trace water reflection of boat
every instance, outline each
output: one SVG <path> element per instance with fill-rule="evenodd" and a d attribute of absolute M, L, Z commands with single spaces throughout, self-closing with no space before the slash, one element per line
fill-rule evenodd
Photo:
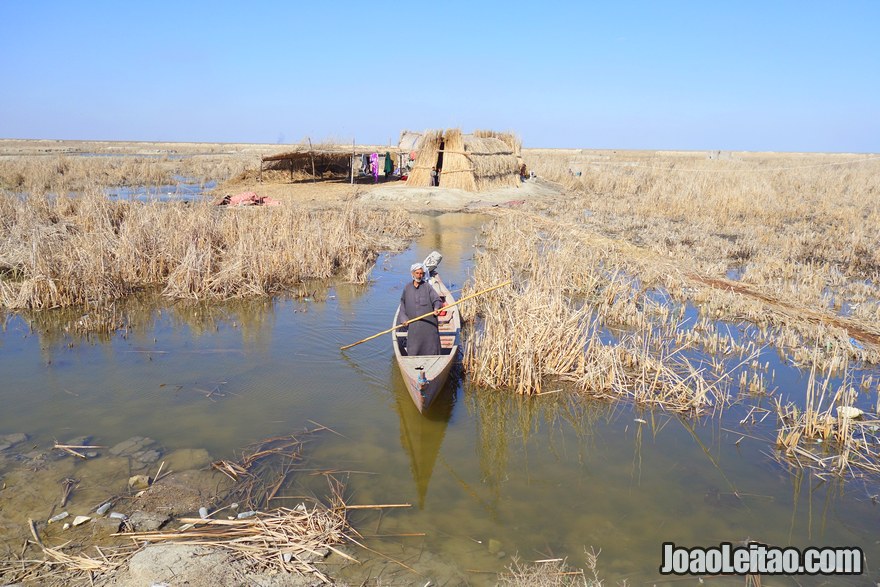
<path fill-rule="evenodd" d="M 401 444 L 410 457 L 410 468 L 417 489 L 419 508 L 423 509 L 428 487 L 453 409 L 455 398 L 455 393 L 443 394 L 428 408 L 421 413 L 408 398 L 409 394 L 403 389 L 407 383 L 401 378 L 395 377 L 394 391 L 396 406 L 400 421 L 400 434 Z"/>
<path fill-rule="evenodd" d="M 420 412 L 424 412 L 431 404 L 443 388 L 457 355 L 460 344 L 460 330 L 461 326 L 459 309 L 455 307 L 447 311 L 448 315 L 438 317 L 441 346 L 441 355 L 407 356 L 406 351 L 407 331 L 399 329 L 392 332 L 393 347 L 396 360 L 405 384 L 415 406 Z M 448 305 L 454 303 L 454 297 L 437 275 L 433 274 L 429 282 L 438 292 Z M 394 317 L 394 325 L 398 324 L 399 306 Z"/>

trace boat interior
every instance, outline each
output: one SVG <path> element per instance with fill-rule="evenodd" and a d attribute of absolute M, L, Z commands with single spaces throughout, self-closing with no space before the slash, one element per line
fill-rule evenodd
<path fill-rule="evenodd" d="M 456 345 L 457 331 L 454 322 L 451 318 L 451 314 L 456 309 L 451 309 L 446 317 L 440 317 L 439 329 L 440 333 L 441 355 L 449 355 Z M 398 348 L 402 356 L 408 356 L 406 349 L 407 333 L 405 329 L 401 329 L 396 332 L 396 337 Z M 447 317 L 448 321 L 444 322 Z"/>

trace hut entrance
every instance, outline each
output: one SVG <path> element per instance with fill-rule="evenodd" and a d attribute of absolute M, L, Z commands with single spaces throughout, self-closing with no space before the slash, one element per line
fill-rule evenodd
<path fill-rule="evenodd" d="M 440 179 L 440 175 L 443 165 L 443 161 L 445 145 L 445 141 L 441 138 L 438 151 L 437 158 L 436 166 L 437 172 L 437 185 L 439 186 Z"/>

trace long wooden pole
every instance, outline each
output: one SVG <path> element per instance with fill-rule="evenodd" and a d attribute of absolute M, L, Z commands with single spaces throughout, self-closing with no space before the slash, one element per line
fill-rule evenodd
<path fill-rule="evenodd" d="M 316 172 L 315 170 L 314 153 L 312 145 L 310 138 L 308 138 L 309 145 L 310 151 L 311 162 L 313 183 L 317 181 L 315 176 Z"/>
<path fill-rule="evenodd" d="M 413 322 L 423 319 L 435 313 L 432 311 L 411 319 L 405 322 L 351 344 L 340 347 L 340 350 L 345 350 L 393 331 L 397 329 L 408 325 Z M 483 290 L 479 292 L 469 295 L 455 302 L 443 307 L 444 310 L 450 308 L 475 297 L 502 287 L 511 284 L 513 280 L 509 280 L 505 282 Z"/>

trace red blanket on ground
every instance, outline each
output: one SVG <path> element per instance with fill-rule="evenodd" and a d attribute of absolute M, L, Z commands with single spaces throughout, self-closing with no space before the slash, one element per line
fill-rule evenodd
<path fill-rule="evenodd" d="M 280 202 L 267 196 L 260 196 L 254 192 L 244 192 L 233 196 L 227 195 L 218 203 L 219 205 L 242 206 L 266 205 L 268 206 L 279 205 Z"/>

